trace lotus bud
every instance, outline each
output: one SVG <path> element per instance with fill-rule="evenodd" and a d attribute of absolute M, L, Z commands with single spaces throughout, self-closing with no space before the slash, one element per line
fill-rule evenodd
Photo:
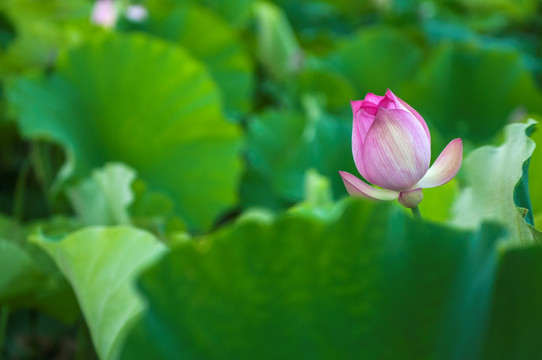
<path fill-rule="evenodd" d="M 418 112 L 388 89 L 384 97 L 370 93 L 362 100 L 351 102 L 353 114 L 352 149 L 355 164 L 362 177 L 373 186 L 346 172 L 339 171 L 349 195 L 378 200 L 391 200 L 398 199 L 403 206 L 414 209 L 423 199 L 422 189 L 435 187 L 445 184 L 457 174 L 462 162 L 462 140 L 458 138 L 451 141 L 437 158 L 433 165 L 429 168 L 431 156 L 431 138 L 427 125 Z"/>

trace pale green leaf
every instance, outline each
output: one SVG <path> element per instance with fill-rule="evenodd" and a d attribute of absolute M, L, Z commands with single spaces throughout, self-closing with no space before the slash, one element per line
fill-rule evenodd
<path fill-rule="evenodd" d="M 464 161 L 462 169 L 470 186 L 462 191 L 453 208 L 453 215 L 452 224 L 473 229 L 478 227 L 483 221 L 494 221 L 503 224 L 509 232 L 508 239 L 515 243 L 528 243 L 534 240 L 531 230 L 514 202 L 514 191 L 516 184 L 521 180 L 524 161 L 528 160 L 532 154 L 535 147 L 534 142 L 527 136 L 526 131 L 536 123 L 531 120 L 524 124 L 510 124 L 505 129 L 505 143 L 498 147 L 492 146 L 484 146 L 473 151 L 469 155 Z"/>
<path fill-rule="evenodd" d="M 91 177 L 83 180 L 78 184 L 67 189 L 68 196 L 75 210 L 83 224 L 90 225 L 118 225 L 130 223 L 130 216 L 128 212 L 128 208 L 134 198 L 131 185 L 136 176 L 135 172 L 129 167 L 121 163 L 110 163 L 101 168 L 93 171 Z"/>
<path fill-rule="evenodd" d="M 61 271 L 72 285 L 89 328 L 96 351 L 102 360 L 116 359 L 125 336 L 133 323 L 143 309 L 143 302 L 136 293 L 134 286 L 134 280 L 142 270 L 158 258 L 165 250 L 165 246 L 149 233 L 129 227 L 89 227 L 70 234 L 59 242 L 48 240 L 42 235 L 34 235 L 32 240 L 50 254 Z"/>

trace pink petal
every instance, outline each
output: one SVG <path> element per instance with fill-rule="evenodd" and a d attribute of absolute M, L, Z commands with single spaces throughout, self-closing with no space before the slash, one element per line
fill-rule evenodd
<path fill-rule="evenodd" d="M 363 141 L 366 131 L 363 130 L 360 122 L 356 121 L 354 116 L 352 136 L 352 152 L 354 161 L 358 172 L 362 173 L 364 168 L 362 155 Z"/>
<path fill-rule="evenodd" d="M 360 173 L 368 181 L 382 188 L 398 191 L 409 190 L 423 177 L 429 168 L 430 158 L 430 144 L 423 127 L 417 119 L 409 112 L 404 110 L 379 108 L 373 124 L 364 139 L 361 151 L 361 161 L 363 165 Z"/>
<path fill-rule="evenodd" d="M 398 109 L 407 110 L 402 107 L 402 106 L 396 99 L 395 95 L 388 89 L 385 95 L 382 99 L 378 105 L 378 107 L 380 107 L 388 109 Z"/>
<path fill-rule="evenodd" d="M 358 138 L 361 142 L 363 142 L 369 129 L 372 125 L 375 119 L 375 116 L 368 113 L 363 109 L 359 109 L 358 113 L 354 114 L 353 125 L 353 131 L 357 132 Z"/>
<path fill-rule="evenodd" d="M 339 171 L 347 191 L 351 196 L 359 196 L 374 200 L 393 200 L 398 198 L 399 193 L 394 191 L 376 188 L 369 185 L 364 182 L 355 176 L 347 172 Z"/>
<path fill-rule="evenodd" d="M 351 101 L 351 105 L 353 114 L 355 117 L 357 113 L 359 113 L 362 109 L 364 110 L 371 115 L 376 115 L 377 108 L 377 104 L 364 100 L 357 100 L 355 101 Z"/>
<path fill-rule="evenodd" d="M 372 115 L 375 115 L 379 104 L 384 97 L 385 96 L 379 96 L 372 93 L 367 93 L 363 100 L 359 100 L 351 101 L 352 111 L 354 115 L 358 113 L 362 108 L 368 113 Z"/>
<path fill-rule="evenodd" d="M 370 103 L 374 104 L 374 106 L 377 106 L 384 97 L 385 96 L 374 95 L 376 94 L 371 93 L 367 93 L 363 101 L 365 101 L 367 104 Z"/>
<path fill-rule="evenodd" d="M 374 121 L 375 116 L 369 114 L 361 107 L 358 112 L 354 114 L 353 126 L 352 135 L 352 148 L 353 158 L 359 173 L 360 172 L 361 174 L 364 170 L 362 155 L 362 149 L 365 137 L 369 129 L 372 125 Z"/>
<path fill-rule="evenodd" d="M 420 123 L 424 129 L 429 140 L 430 142 L 430 133 L 427 125 L 422 116 L 414 109 L 408 104 L 404 101 L 398 97 L 389 89 L 387 89 L 386 96 L 394 99 L 394 100 L 396 104 L 397 108 L 409 111 L 409 112 L 415 116 Z"/>
<path fill-rule="evenodd" d="M 425 175 L 418 183 L 418 187 L 425 188 L 430 188 L 442 185 L 450 181 L 456 175 L 462 164 L 462 158 L 463 148 L 461 139 L 458 138 L 451 141 L 445 148 Z"/>
<path fill-rule="evenodd" d="M 353 115 L 355 116 L 356 113 L 360 110 L 362 105 L 363 105 L 364 100 L 351 100 L 351 104 Z"/>

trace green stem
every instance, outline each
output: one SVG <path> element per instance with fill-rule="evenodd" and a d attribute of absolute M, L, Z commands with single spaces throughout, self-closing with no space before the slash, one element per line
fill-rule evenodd
<path fill-rule="evenodd" d="M 7 330 L 7 326 L 9 314 L 9 307 L 8 307 L 4 305 L 1 307 L 0 316 L 0 360 L 4 359 L 4 352 L 5 338 Z"/>
<path fill-rule="evenodd" d="M 411 208 L 412 213 L 414 218 L 421 220 L 423 219 L 422 217 L 418 206 L 417 206 L 413 208 Z"/>

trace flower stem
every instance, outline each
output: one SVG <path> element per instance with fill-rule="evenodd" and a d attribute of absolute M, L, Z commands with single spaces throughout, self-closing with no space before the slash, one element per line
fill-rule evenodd
<path fill-rule="evenodd" d="M 423 219 L 422 217 L 418 206 L 417 206 L 413 208 L 411 208 L 412 213 L 414 218 L 421 220 Z"/>

